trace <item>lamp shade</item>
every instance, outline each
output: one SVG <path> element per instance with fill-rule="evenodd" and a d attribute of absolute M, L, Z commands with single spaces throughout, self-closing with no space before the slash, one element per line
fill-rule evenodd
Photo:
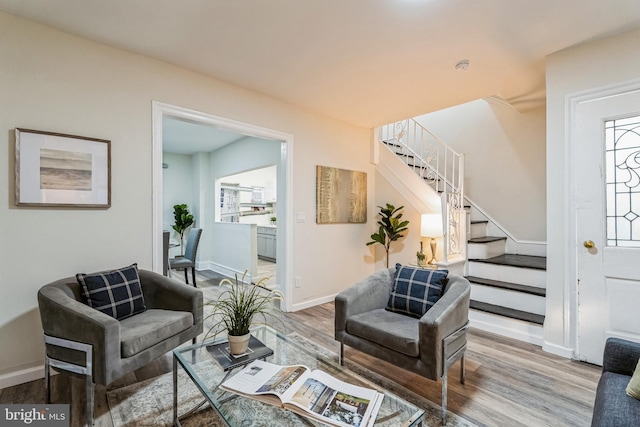
<path fill-rule="evenodd" d="M 421 219 L 421 237 L 431 237 L 433 238 L 443 236 L 443 230 L 442 215 L 435 213 L 428 214 L 422 214 Z"/>

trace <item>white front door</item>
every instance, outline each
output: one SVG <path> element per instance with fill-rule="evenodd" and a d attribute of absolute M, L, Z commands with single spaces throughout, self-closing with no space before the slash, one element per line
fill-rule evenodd
<path fill-rule="evenodd" d="M 578 318 L 576 356 L 581 360 L 601 365 L 605 339 L 614 336 L 640 341 L 640 228 L 640 91 L 628 91 L 580 101 L 576 105 L 573 125 L 574 171 L 576 219 L 577 303 Z"/>

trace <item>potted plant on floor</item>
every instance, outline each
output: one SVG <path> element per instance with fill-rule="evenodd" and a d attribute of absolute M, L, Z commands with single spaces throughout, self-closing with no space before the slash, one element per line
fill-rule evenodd
<path fill-rule="evenodd" d="M 401 210 L 405 207 L 403 206 L 397 208 L 387 202 L 386 207 L 379 207 L 380 211 L 379 214 L 382 218 L 376 223 L 380 226 L 378 232 L 371 235 L 371 241 L 366 244 L 368 245 L 372 245 L 376 243 L 382 244 L 384 246 L 386 254 L 386 267 L 389 268 L 389 254 L 391 242 L 395 241 L 404 236 L 402 232 L 406 231 L 409 221 L 401 221 L 402 215 Z"/>
<path fill-rule="evenodd" d="M 240 281 L 235 274 L 235 283 L 228 279 L 221 280 L 220 285 L 229 288 L 224 290 L 217 300 L 212 300 L 204 305 L 212 311 L 205 319 L 213 319 L 213 324 L 206 333 L 205 340 L 209 337 L 214 337 L 226 330 L 228 334 L 229 345 L 231 354 L 242 354 L 247 351 L 250 334 L 250 327 L 254 324 L 267 324 L 267 320 L 281 321 L 276 315 L 278 310 L 273 303 L 277 301 L 284 301 L 284 294 L 278 290 L 270 290 L 262 286 L 266 278 L 262 278 L 257 282 L 248 284 L 244 282 L 246 270 Z"/>
<path fill-rule="evenodd" d="M 175 224 L 172 226 L 175 231 L 179 233 L 180 237 L 180 249 L 181 253 L 180 257 L 184 255 L 184 245 L 183 243 L 184 233 L 189 226 L 193 225 L 194 221 L 194 217 L 191 213 L 190 215 L 188 207 L 186 204 L 175 204 L 174 207 L 174 214 Z"/>

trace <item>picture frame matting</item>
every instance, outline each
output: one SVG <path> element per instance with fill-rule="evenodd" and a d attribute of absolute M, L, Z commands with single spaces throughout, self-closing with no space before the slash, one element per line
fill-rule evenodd
<path fill-rule="evenodd" d="M 49 207 L 109 208 L 111 203 L 111 182 L 110 141 L 73 135 L 27 129 L 15 128 L 15 200 L 16 206 Z"/>

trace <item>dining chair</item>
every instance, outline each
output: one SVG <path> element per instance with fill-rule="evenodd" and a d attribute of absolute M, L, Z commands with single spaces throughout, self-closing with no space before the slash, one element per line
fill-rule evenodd
<path fill-rule="evenodd" d="M 170 238 L 170 232 L 168 231 L 163 231 L 163 273 L 161 273 L 165 276 L 168 276 L 169 257 L 168 257 Z"/>
<path fill-rule="evenodd" d="M 187 240 L 184 256 L 172 258 L 170 261 L 170 269 L 184 269 L 185 275 L 185 280 L 186 284 L 189 284 L 188 279 L 188 269 L 191 268 L 193 282 L 193 286 L 196 287 L 196 280 L 195 271 L 196 257 L 200 238 L 203 230 L 199 228 L 192 228 L 189 233 Z"/>

